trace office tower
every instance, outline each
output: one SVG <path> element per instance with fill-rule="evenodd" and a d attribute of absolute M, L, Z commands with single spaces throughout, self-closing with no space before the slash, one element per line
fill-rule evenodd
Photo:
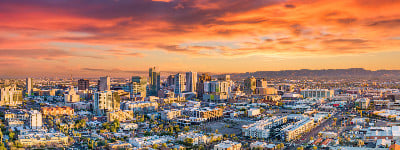
<path fill-rule="evenodd" d="M 208 81 L 211 81 L 211 76 L 206 73 L 203 73 L 203 74 L 199 76 L 197 84 L 197 94 L 199 99 L 202 99 L 204 92 L 204 83 Z"/>
<path fill-rule="evenodd" d="M 0 89 L 0 105 L 3 106 L 15 106 L 19 104 L 22 104 L 22 97 L 23 93 L 22 90 L 17 90 L 16 85 L 10 85 L 12 86 L 7 86 Z"/>
<path fill-rule="evenodd" d="M 244 80 L 244 92 L 247 94 L 254 94 L 256 87 L 256 79 L 254 77 L 250 77 Z"/>
<path fill-rule="evenodd" d="M 230 81 L 230 75 L 219 75 L 218 78 L 218 80 L 225 81 Z"/>
<path fill-rule="evenodd" d="M 197 72 L 186 72 L 186 91 L 191 92 L 196 92 L 197 80 Z"/>
<path fill-rule="evenodd" d="M 256 87 L 267 87 L 267 81 L 263 78 L 259 78 L 261 79 L 257 79 L 256 83 Z"/>
<path fill-rule="evenodd" d="M 160 90 L 160 73 L 156 67 L 152 67 L 150 68 L 149 69 L 149 81 L 150 89 L 149 87 L 150 92 L 149 93 L 150 96 L 157 96 L 158 91 Z"/>
<path fill-rule="evenodd" d="M 103 91 L 110 90 L 111 85 L 111 81 L 109 80 L 111 80 L 109 76 L 104 76 L 106 77 L 100 77 L 100 79 L 98 83 L 98 91 Z"/>
<path fill-rule="evenodd" d="M 26 78 L 26 94 L 29 96 L 33 95 L 32 94 L 33 85 L 32 82 L 32 78 Z"/>
<path fill-rule="evenodd" d="M 167 79 L 167 86 L 171 86 L 174 85 L 175 79 L 175 75 L 169 75 Z"/>
<path fill-rule="evenodd" d="M 175 86 L 174 91 L 175 95 L 179 95 L 181 93 L 185 90 L 185 79 L 183 74 L 179 73 L 175 75 Z"/>
<path fill-rule="evenodd" d="M 136 97 L 146 97 L 146 91 L 147 81 L 146 77 L 134 76 L 132 78 L 131 89 L 130 87 L 131 98 Z"/>
<path fill-rule="evenodd" d="M 79 102 L 80 100 L 80 95 L 77 94 L 73 86 L 71 86 L 68 92 L 68 94 L 64 94 L 64 102 L 67 103 L 72 103 Z"/>
<path fill-rule="evenodd" d="M 78 90 L 88 90 L 90 85 L 89 82 L 89 80 L 87 79 L 79 79 L 78 82 Z"/>
<path fill-rule="evenodd" d="M 29 110 L 29 115 L 30 117 L 29 121 L 31 129 L 41 129 L 42 127 L 42 114 L 37 110 L 31 110 L 30 112 Z"/>
<path fill-rule="evenodd" d="M 117 92 L 111 91 L 107 90 L 109 91 L 102 91 L 94 93 L 94 114 L 99 115 L 103 115 L 107 113 L 108 112 L 116 111 L 120 110 L 120 97 Z"/>

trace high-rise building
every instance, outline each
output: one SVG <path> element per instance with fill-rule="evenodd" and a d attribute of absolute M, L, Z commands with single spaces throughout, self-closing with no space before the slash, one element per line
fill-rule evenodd
<path fill-rule="evenodd" d="M 98 89 L 99 91 L 103 91 L 110 90 L 111 86 L 111 80 L 109 76 L 104 76 L 106 77 L 100 77 L 100 79 L 98 83 Z"/>
<path fill-rule="evenodd" d="M 3 106 L 15 106 L 19 104 L 22 104 L 22 90 L 17 90 L 16 85 L 11 85 L 13 86 L 7 86 L 0 89 L 0 105 Z"/>
<path fill-rule="evenodd" d="M 78 90 L 88 90 L 90 85 L 89 82 L 89 80 L 87 79 L 79 79 L 78 82 Z"/>
<path fill-rule="evenodd" d="M 196 92 L 197 80 L 197 72 L 186 72 L 186 91 L 191 92 Z"/>
<path fill-rule="evenodd" d="M 185 79 L 183 74 L 179 73 L 175 75 L 175 86 L 174 91 L 175 95 L 178 95 L 182 93 L 185 89 Z"/>
<path fill-rule="evenodd" d="M 33 85 L 32 82 L 32 78 L 26 78 L 26 94 L 29 96 L 33 95 L 32 94 Z"/>
<path fill-rule="evenodd" d="M 116 111 L 120 110 L 120 97 L 118 94 L 118 92 L 107 90 L 109 91 L 102 91 L 94 93 L 94 114 L 99 115 L 103 115 L 107 113 L 108 112 Z"/>
<path fill-rule="evenodd" d="M 256 87 L 267 87 L 267 81 L 263 78 L 259 78 L 261 79 L 257 79 L 256 83 Z"/>
<path fill-rule="evenodd" d="M 138 97 L 146 97 L 146 91 L 147 81 L 146 77 L 134 76 L 132 78 L 131 89 L 130 87 L 131 98 Z"/>
<path fill-rule="evenodd" d="M 167 79 L 167 86 L 171 86 L 174 85 L 175 77 L 175 75 L 169 75 Z"/>
<path fill-rule="evenodd" d="M 203 73 L 203 74 L 199 76 L 197 84 L 197 94 L 199 99 L 202 99 L 204 92 L 204 83 L 208 81 L 211 81 L 211 76 L 206 73 Z"/>
<path fill-rule="evenodd" d="M 250 77 L 244 80 L 244 92 L 247 94 L 254 94 L 256 87 L 256 79 L 254 77 Z"/>
<path fill-rule="evenodd" d="M 150 67 L 152 68 L 149 68 L 149 86 L 150 84 L 149 92 L 150 90 L 149 95 L 152 96 L 157 96 L 158 92 L 160 89 L 161 84 L 160 81 L 160 73 L 158 69 L 159 68 L 154 67 Z"/>
<path fill-rule="evenodd" d="M 37 110 L 31 110 L 30 112 L 29 110 L 29 114 L 30 118 L 29 121 L 31 129 L 41 129 L 42 127 L 42 113 L 41 113 Z"/>

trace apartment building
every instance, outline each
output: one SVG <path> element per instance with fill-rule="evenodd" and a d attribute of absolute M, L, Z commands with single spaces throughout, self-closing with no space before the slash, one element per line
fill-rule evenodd
<path fill-rule="evenodd" d="M 296 139 L 301 135 L 304 133 L 308 132 L 310 130 L 314 127 L 314 119 L 312 118 L 305 118 L 283 129 L 283 130 L 285 134 L 285 139 L 286 141 L 290 141 Z"/>
<path fill-rule="evenodd" d="M 181 116 L 182 113 L 181 110 L 175 109 L 171 109 L 173 110 L 164 110 L 160 112 L 161 115 L 161 119 L 166 120 L 172 120 L 177 118 Z"/>
<path fill-rule="evenodd" d="M 54 116 L 59 115 L 74 115 L 74 109 L 70 107 L 64 106 L 62 107 L 42 107 L 41 110 L 42 114 L 45 115 L 50 115 Z"/>
<path fill-rule="evenodd" d="M 268 138 L 270 134 L 270 129 L 279 125 L 281 125 L 287 123 L 287 116 L 285 116 L 279 117 L 275 116 L 273 117 L 258 121 L 252 124 L 242 126 L 242 135 L 248 137 L 249 137 Z"/>
<path fill-rule="evenodd" d="M 118 120 L 122 122 L 126 121 L 133 120 L 133 118 L 134 112 L 130 110 L 118 110 L 120 111 L 107 112 L 107 121 L 109 122 L 113 122 L 113 121 L 118 119 Z"/>

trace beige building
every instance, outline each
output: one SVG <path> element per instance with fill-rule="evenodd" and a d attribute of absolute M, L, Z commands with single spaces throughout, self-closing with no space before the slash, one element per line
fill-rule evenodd
<path fill-rule="evenodd" d="M 72 103 L 79 102 L 80 100 L 80 95 L 77 94 L 73 86 L 71 86 L 68 92 L 68 94 L 64 94 L 64 99 L 65 103 Z"/>
<path fill-rule="evenodd" d="M 161 111 L 161 119 L 166 120 L 172 120 L 177 118 L 181 116 L 182 113 L 181 110 L 175 109 L 171 109 L 173 110 L 167 110 Z"/>
<path fill-rule="evenodd" d="M 310 131 L 314 126 L 314 119 L 310 118 L 306 118 L 296 122 L 296 123 L 285 128 L 283 130 L 285 133 L 285 139 L 286 141 L 290 141 L 298 138 L 303 134 Z"/>
<path fill-rule="evenodd" d="M 227 140 L 228 141 L 224 141 L 216 145 L 214 145 L 214 150 L 241 150 L 241 145 L 242 147 L 241 143 L 231 141 Z"/>
<path fill-rule="evenodd" d="M 133 115 L 134 115 L 133 111 L 127 110 L 119 110 L 121 111 L 107 112 L 107 120 L 108 122 L 112 122 L 117 119 L 120 121 L 125 122 L 123 121 L 133 120 Z"/>
<path fill-rule="evenodd" d="M 17 90 L 16 85 L 11 85 L 13 86 L 7 86 L 0 89 L 0 106 L 16 106 L 22 104 L 22 90 Z"/>
<path fill-rule="evenodd" d="M 24 146 L 33 146 L 40 145 L 45 144 L 43 145 L 58 144 L 67 145 L 68 143 L 68 136 L 66 136 L 62 133 L 47 133 L 44 131 L 33 131 L 31 132 L 23 133 L 19 135 L 18 136 L 18 141 Z"/>

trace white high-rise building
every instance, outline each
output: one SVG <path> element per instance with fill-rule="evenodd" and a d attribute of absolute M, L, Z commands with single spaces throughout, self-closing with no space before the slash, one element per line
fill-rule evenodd
<path fill-rule="evenodd" d="M 174 91 L 175 95 L 178 95 L 182 93 L 185 89 L 185 79 L 183 74 L 179 73 L 175 75 L 175 86 Z"/>
<path fill-rule="evenodd" d="M 94 98 L 94 113 L 98 115 L 103 115 L 107 112 L 117 111 L 120 110 L 120 98 L 117 92 L 111 91 L 100 91 L 102 92 L 98 92 L 94 93 L 93 100 Z"/>
<path fill-rule="evenodd" d="M 196 92 L 197 78 L 197 72 L 186 72 L 186 91 L 191 92 Z"/>
<path fill-rule="evenodd" d="M 31 129 L 41 129 L 42 127 L 42 113 L 41 113 L 37 110 L 33 110 L 29 111 L 30 118 L 29 122 L 30 120 L 30 125 Z"/>
<path fill-rule="evenodd" d="M 32 78 L 26 78 L 26 94 L 29 96 L 31 96 L 32 92 L 33 85 L 32 82 Z"/>
<path fill-rule="evenodd" d="M 106 77 L 100 77 L 100 79 L 98 83 L 98 89 L 99 91 L 103 91 L 110 90 L 111 86 L 111 80 L 109 76 L 104 76 Z"/>

